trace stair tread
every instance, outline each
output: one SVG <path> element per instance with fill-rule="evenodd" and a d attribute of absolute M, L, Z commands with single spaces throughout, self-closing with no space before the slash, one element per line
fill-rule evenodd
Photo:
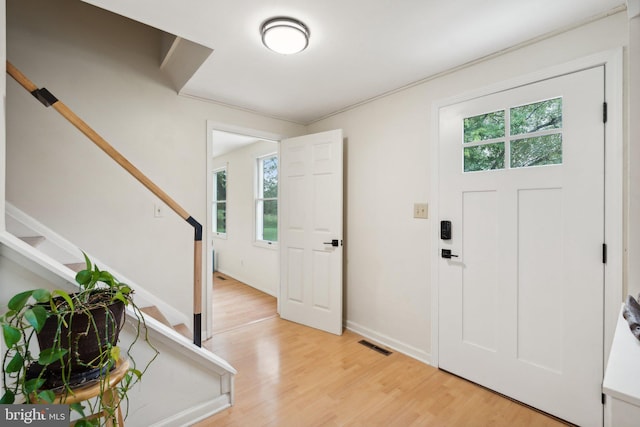
<path fill-rule="evenodd" d="M 83 262 L 79 262 L 81 263 L 70 263 L 64 265 L 75 272 L 78 272 L 85 269 L 86 268 L 86 264 Z"/>
<path fill-rule="evenodd" d="M 183 323 L 182 323 L 175 325 L 173 328 L 182 335 L 190 339 L 192 338 L 192 334 L 188 327 Z"/>
<path fill-rule="evenodd" d="M 24 236 L 19 238 L 28 244 L 34 247 L 36 247 L 44 241 L 47 239 L 43 236 Z"/>
<path fill-rule="evenodd" d="M 141 308 L 141 311 L 146 314 L 152 317 L 158 321 L 166 325 L 167 326 L 172 327 L 172 326 L 168 320 L 156 306 L 147 306 L 149 307 L 145 307 Z"/>

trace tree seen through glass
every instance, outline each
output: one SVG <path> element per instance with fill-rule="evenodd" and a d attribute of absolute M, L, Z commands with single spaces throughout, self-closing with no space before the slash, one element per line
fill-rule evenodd
<path fill-rule="evenodd" d="M 510 109 L 510 131 L 511 135 L 518 135 L 553 129 L 560 129 L 562 126 L 562 98 L 557 98 L 513 108 Z"/>
<path fill-rule="evenodd" d="M 258 239 L 275 243 L 278 239 L 278 232 L 277 228 L 278 222 L 278 203 L 277 199 L 278 195 L 278 160 L 277 156 L 272 156 L 261 159 L 261 179 L 260 187 L 261 193 L 258 202 L 258 215 L 261 215 L 261 229 L 258 230 Z"/>
<path fill-rule="evenodd" d="M 216 232 L 222 234 L 226 233 L 226 188 L 227 184 L 226 175 L 226 170 L 222 170 L 214 173 L 215 186 L 214 203 L 215 211 L 214 213 L 215 217 L 213 218 Z"/>
<path fill-rule="evenodd" d="M 464 120 L 464 142 L 466 143 L 501 138 L 505 136 L 505 121 L 504 110 L 502 110 L 466 118 Z"/>
<path fill-rule="evenodd" d="M 500 139 L 518 135 L 523 137 L 509 141 L 509 152 L 510 160 L 509 167 L 516 168 L 556 164 L 562 164 L 562 98 L 558 97 L 509 109 L 509 135 L 505 135 L 505 110 L 496 111 L 463 119 L 463 142 L 472 146 L 463 148 L 464 172 L 500 169 L 505 168 L 505 142 L 494 142 L 489 140 Z"/>

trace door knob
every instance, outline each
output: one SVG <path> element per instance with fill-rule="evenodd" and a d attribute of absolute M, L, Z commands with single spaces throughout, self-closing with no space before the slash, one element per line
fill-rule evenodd
<path fill-rule="evenodd" d="M 457 258 L 458 256 L 459 255 L 452 254 L 451 250 L 447 249 L 442 249 L 441 252 L 441 257 L 446 259 Z"/>
<path fill-rule="evenodd" d="M 329 242 L 323 242 L 323 244 L 330 245 L 334 247 L 338 247 L 339 245 L 339 241 L 338 239 L 334 239 Z"/>

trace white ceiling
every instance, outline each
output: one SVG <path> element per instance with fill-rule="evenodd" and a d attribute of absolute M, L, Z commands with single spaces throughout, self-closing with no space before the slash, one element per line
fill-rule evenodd
<path fill-rule="evenodd" d="M 626 0 L 291 0 L 140 0 L 132 1 L 110 0 L 83 0 L 208 47 L 215 50 L 180 92 L 298 123 L 307 124 L 375 97 L 535 38 L 566 29 L 623 8 Z M 271 52 L 262 46 L 259 31 L 261 22 L 275 16 L 289 16 L 303 21 L 310 29 L 311 37 L 308 49 L 298 55 L 286 56 Z"/>
<path fill-rule="evenodd" d="M 212 130 L 212 145 L 210 155 L 214 158 L 247 146 L 260 141 L 266 141 L 263 139 L 259 139 L 255 137 L 251 136 L 215 130 Z"/>

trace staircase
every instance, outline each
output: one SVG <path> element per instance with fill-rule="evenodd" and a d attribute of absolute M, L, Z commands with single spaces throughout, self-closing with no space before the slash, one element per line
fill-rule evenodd
<path fill-rule="evenodd" d="M 6 227 L 7 231 L 45 255 L 58 262 L 75 273 L 85 268 L 85 264 L 81 250 L 67 240 L 11 204 L 7 201 L 5 215 Z M 176 310 L 145 291 L 141 290 L 140 286 L 136 284 L 136 304 L 140 307 L 142 312 L 153 318 L 163 325 L 175 330 L 190 340 L 193 334 L 186 324 L 186 316 L 181 315 Z M 98 264 L 126 283 L 133 283 L 112 268 L 99 261 L 94 256 L 89 257 Z M 171 321 L 163 312 L 172 312 Z"/>
<path fill-rule="evenodd" d="M 138 334 L 146 334 L 160 353 L 130 397 L 126 424 L 131 425 L 142 425 L 155 427 L 184 426 L 191 425 L 231 406 L 233 402 L 235 369 L 224 360 L 212 353 L 193 344 L 189 338 L 192 332 L 185 326 L 188 318 L 138 285 L 115 272 L 116 277 L 130 283 L 135 290 L 135 301 L 147 316 L 141 331 L 128 321 L 120 334 L 121 346 L 128 346 Z M 74 278 L 77 270 L 84 268 L 82 253 L 72 244 L 54 232 L 7 203 L 5 214 L 6 230 L 0 230 L 0 307 L 5 307 L 11 295 L 24 290 L 39 287 L 50 289 L 64 289 L 71 293 L 76 286 Z M 134 356 L 138 360 L 144 360 L 150 356 L 138 347 Z"/>
<path fill-rule="evenodd" d="M 142 307 L 141 310 L 143 313 L 155 319 L 164 325 L 171 328 L 175 330 L 187 338 L 191 339 L 191 332 L 187 326 L 183 323 L 172 325 L 166 317 L 162 313 L 157 306 L 148 306 L 146 307 Z"/>

